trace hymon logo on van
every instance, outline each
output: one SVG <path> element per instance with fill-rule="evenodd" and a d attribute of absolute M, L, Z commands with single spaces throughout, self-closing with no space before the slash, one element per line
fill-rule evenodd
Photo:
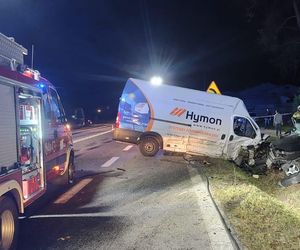
<path fill-rule="evenodd" d="M 178 108 L 174 108 L 170 113 L 170 115 L 175 116 L 181 117 L 185 112 L 185 118 L 191 120 L 195 123 L 199 123 L 200 122 L 212 124 L 221 125 L 222 124 L 222 120 L 217 118 L 205 116 L 203 115 L 195 114 L 192 110 L 191 112 L 186 110 L 187 109 Z"/>
<path fill-rule="evenodd" d="M 181 116 L 185 113 L 186 109 L 174 108 L 176 109 L 174 109 L 169 113 L 173 116 L 177 116 L 180 117 Z"/>

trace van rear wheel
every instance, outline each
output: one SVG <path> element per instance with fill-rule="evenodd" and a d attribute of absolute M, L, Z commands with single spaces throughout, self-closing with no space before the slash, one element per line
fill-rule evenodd
<path fill-rule="evenodd" d="M 0 249 L 7 250 L 11 250 L 16 248 L 18 233 L 19 226 L 18 217 L 18 211 L 15 202 L 9 197 L 4 196 L 0 198 L 0 208 L 1 232 L 0 245 Z"/>
<path fill-rule="evenodd" d="M 159 150 L 159 142 L 153 137 L 148 137 L 150 136 L 143 138 L 142 139 L 139 145 L 140 152 L 145 156 L 155 156 Z"/>

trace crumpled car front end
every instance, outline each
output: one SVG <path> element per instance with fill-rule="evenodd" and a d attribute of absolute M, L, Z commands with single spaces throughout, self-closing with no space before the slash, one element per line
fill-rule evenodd
<path fill-rule="evenodd" d="M 266 163 L 268 168 L 276 167 L 282 170 L 285 174 L 285 178 L 281 180 L 279 184 L 285 187 L 295 184 L 300 183 L 300 135 L 294 134 L 283 138 L 272 143 L 270 146 Z"/>

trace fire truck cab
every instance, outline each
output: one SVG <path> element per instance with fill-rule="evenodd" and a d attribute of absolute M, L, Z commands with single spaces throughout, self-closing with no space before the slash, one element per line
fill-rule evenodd
<path fill-rule="evenodd" d="M 0 249 L 14 249 L 17 243 L 18 227 L 18 215 L 24 212 L 25 208 L 43 195 L 46 191 L 50 184 L 72 183 L 74 174 L 74 153 L 72 143 L 72 137 L 59 96 L 54 86 L 48 81 L 40 76 L 40 72 L 28 68 L 24 65 L 23 56 L 27 54 L 27 50 L 12 39 L 7 37 L 0 33 L 0 143 L 0 234 Z"/>

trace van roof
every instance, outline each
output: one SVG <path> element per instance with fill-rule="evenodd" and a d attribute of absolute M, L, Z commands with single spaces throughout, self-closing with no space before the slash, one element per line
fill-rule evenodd
<path fill-rule="evenodd" d="M 224 95 L 212 94 L 203 91 L 181 87 L 168 84 L 164 84 L 157 86 L 152 85 L 149 81 L 139 80 L 140 79 L 129 78 L 127 82 L 131 82 L 138 86 L 149 98 L 153 92 L 157 98 L 160 94 L 165 99 L 167 94 L 173 97 L 171 98 L 184 101 L 188 100 L 189 101 L 199 101 L 204 102 L 207 104 L 226 106 L 226 110 L 230 110 L 236 114 L 245 115 L 249 115 L 247 110 L 242 100 L 238 98 Z"/>

